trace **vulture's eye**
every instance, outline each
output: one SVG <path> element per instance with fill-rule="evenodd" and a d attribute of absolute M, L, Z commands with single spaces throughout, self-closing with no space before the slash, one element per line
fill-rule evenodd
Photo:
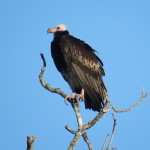
<path fill-rule="evenodd" d="M 57 29 L 60 29 L 60 27 L 57 27 Z"/>

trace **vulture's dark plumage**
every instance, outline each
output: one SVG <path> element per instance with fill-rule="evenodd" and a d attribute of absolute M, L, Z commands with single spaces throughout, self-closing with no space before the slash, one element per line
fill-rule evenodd
<path fill-rule="evenodd" d="M 79 94 L 81 93 L 82 89 L 84 89 L 84 96 L 85 108 L 91 109 L 95 111 L 99 111 L 103 106 L 105 98 L 106 100 L 107 90 L 101 77 L 105 75 L 103 68 L 103 64 L 101 60 L 94 54 L 95 50 L 94 50 L 87 44 L 85 42 L 78 39 L 70 35 L 68 31 L 66 30 L 66 26 L 63 24 L 51 28 L 49 28 L 47 32 L 50 33 L 54 33 L 54 38 L 51 44 L 51 54 L 55 64 L 58 70 L 62 75 L 65 80 L 67 81 L 70 86 L 72 90 L 72 92 Z"/>

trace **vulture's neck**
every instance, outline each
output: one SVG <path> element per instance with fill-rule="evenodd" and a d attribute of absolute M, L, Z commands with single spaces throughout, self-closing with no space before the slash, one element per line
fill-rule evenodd
<path fill-rule="evenodd" d="M 54 35 L 54 40 L 58 40 L 62 37 L 61 36 L 65 35 L 69 35 L 69 32 L 67 31 L 60 31 L 62 32 L 58 31 L 60 32 L 55 32 Z"/>

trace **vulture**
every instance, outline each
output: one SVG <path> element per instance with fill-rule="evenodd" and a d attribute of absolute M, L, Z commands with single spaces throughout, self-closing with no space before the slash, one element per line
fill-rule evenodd
<path fill-rule="evenodd" d="M 58 71 L 62 74 L 63 78 L 67 81 L 69 85 L 72 90 L 72 94 L 71 96 L 67 96 L 66 99 L 76 98 L 74 97 L 78 95 L 78 98 L 83 100 L 85 104 L 85 108 L 87 109 L 91 109 L 94 111 L 98 111 L 98 113 L 102 107 L 103 109 L 104 103 L 106 99 L 107 94 L 107 90 L 103 81 L 102 78 L 105 74 L 103 67 L 103 63 L 102 62 L 95 53 L 96 51 L 83 41 L 69 34 L 69 32 L 66 28 L 66 24 L 61 24 L 51 28 L 48 28 L 47 33 L 54 33 L 54 38 L 52 42 L 51 43 L 51 54 L 55 65 Z"/>

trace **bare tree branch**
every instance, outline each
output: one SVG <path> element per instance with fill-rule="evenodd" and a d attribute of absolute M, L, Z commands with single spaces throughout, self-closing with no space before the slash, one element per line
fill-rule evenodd
<path fill-rule="evenodd" d="M 36 139 L 36 137 L 34 136 L 27 136 L 27 150 L 33 150 L 33 143 Z"/>
<path fill-rule="evenodd" d="M 65 127 L 67 131 L 68 130 L 70 133 L 75 134 L 76 134 L 76 131 L 74 131 L 66 125 Z"/>
<path fill-rule="evenodd" d="M 109 134 L 107 134 L 105 140 L 101 149 L 102 150 L 104 150 L 106 144 L 109 136 Z"/>
<path fill-rule="evenodd" d="M 83 129 L 86 130 L 90 128 L 96 124 L 99 120 L 101 118 L 104 116 L 104 112 L 101 110 L 98 114 L 93 120 L 88 122 L 87 124 L 83 125 Z"/>
<path fill-rule="evenodd" d="M 94 118 L 93 120 L 88 122 L 87 124 L 83 125 L 83 129 L 86 130 L 90 128 L 96 124 L 100 119 L 101 118 L 104 116 L 105 111 L 102 110 L 106 110 L 107 107 L 109 102 L 110 102 L 109 98 L 107 95 L 107 99 L 105 103 L 104 102 L 104 106 L 100 111 Z"/>
<path fill-rule="evenodd" d="M 40 53 L 42 54 L 40 54 L 43 61 L 43 67 L 42 68 L 39 76 L 40 82 L 43 87 L 49 91 L 53 93 L 56 93 L 60 95 L 64 98 L 67 96 L 65 93 L 58 88 L 51 88 L 51 87 L 47 82 L 46 84 L 43 78 L 44 72 L 45 72 L 46 62 L 44 56 L 44 54 Z"/>
<path fill-rule="evenodd" d="M 116 126 L 117 122 L 116 124 L 116 119 L 114 115 L 115 114 L 112 114 L 114 122 L 111 136 L 108 146 L 106 150 L 110 150 L 110 147 L 112 143 L 113 139 Z"/>
<path fill-rule="evenodd" d="M 82 125 L 83 127 L 83 123 L 82 118 L 80 112 L 78 108 L 78 104 L 74 102 L 71 102 L 73 108 L 76 115 L 78 126 L 78 131 L 76 132 L 74 137 L 70 144 L 69 148 L 67 149 L 69 150 L 73 150 L 77 143 L 79 139 L 83 132 Z"/>
<path fill-rule="evenodd" d="M 46 67 L 46 61 L 44 57 L 44 54 L 42 53 L 40 53 L 43 63 L 43 67 Z"/>
<path fill-rule="evenodd" d="M 93 150 L 92 146 L 88 138 L 87 132 L 84 132 L 82 135 L 83 138 L 86 143 L 87 143 L 88 147 L 89 150 Z"/>
<path fill-rule="evenodd" d="M 103 109 L 104 112 L 108 112 L 111 108 L 116 112 L 125 112 L 129 111 L 141 103 L 148 95 L 148 93 L 145 94 L 144 92 L 144 88 L 142 88 L 142 95 L 139 101 L 127 109 L 122 110 L 118 110 L 112 105 L 110 105 L 107 109 Z"/>
<path fill-rule="evenodd" d="M 113 140 L 115 130 L 116 126 L 117 122 L 116 124 L 116 119 L 114 115 L 115 114 L 112 114 L 114 122 L 113 125 L 112 133 L 110 139 L 110 140 L 106 149 L 107 150 L 112 150 L 117 148 L 115 147 L 110 148 Z M 105 150 L 105 146 L 107 142 L 109 135 L 108 133 L 106 137 L 106 138 L 102 147 L 101 150 Z"/>

